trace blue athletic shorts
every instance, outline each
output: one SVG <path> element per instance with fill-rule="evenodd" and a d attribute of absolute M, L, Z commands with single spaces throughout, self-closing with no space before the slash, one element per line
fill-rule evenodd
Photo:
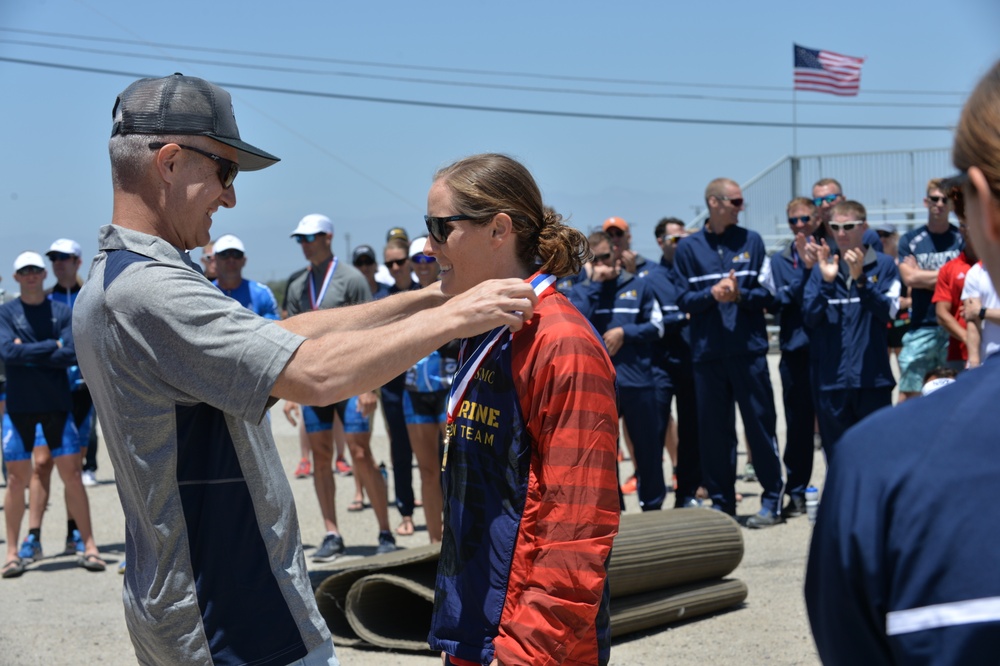
<path fill-rule="evenodd" d="M 302 410 L 306 431 L 310 433 L 331 430 L 333 425 L 334 413 L 340 416 L 341 421 L 344 427 L 345 433 L 366 433 L 371 431 L 371 419 L 363 417 L 357 407 L 357 396 L 325 407 L 315 407 L 303 406 Z"/>
<path fill-rule="evenodd" d="M 5 413 L 2 422 L 2 443 L 4 460 L 11 462 L 31 459 L 34 447 L 48 446 L 40 419 L 34 421 L 33 428 L 30 422 L 34 419 L 21 415 L 15 416 L 21 427 L 16 429 L 9 413 Z M 80 454 L 78 434 L 72 418 L 67 415 L 65 425 L 62 429 L 62 433 L 60 446 L 51 450 L 51 456 L 56 457 Z M 26 446 L 22 437 L 24 432 L 32 432 L 34 436 L 29 438 L 30 443 Z"/>
<path fill-rule="evenodd" d="M 440 391 L 422 392 L 404 391 L 403 397 L 404 419 L 407 424 L 438 424 L 446 422 L 446 406 L 449 389 L 439 390 Z"/>

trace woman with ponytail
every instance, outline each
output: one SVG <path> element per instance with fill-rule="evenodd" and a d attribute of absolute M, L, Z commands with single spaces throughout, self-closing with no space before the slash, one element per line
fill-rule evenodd
<path fill-rule="evenodd" d="M 431 648 L 443 651 L 446 665 L 538 663 L 607 664 L 610 651 L 607 566 L 620 517 L 616 466 L 617 422 L 614 368 L 602 344 L 585 318 L 553 287 L 558 278 L 578 273 L 589 252 L 586 238 L 544 207 L 538 186 L 523 165 L 504 155 L 484 154 L 465 158 L 437 172 L 428 195 L 426 254 L 438 259 L 443 293 L 455 296 L 490 278 L 518 277 L 532 284 L 539 299 L 531 320 L 516 334 L 502 328 L 462 342 L 461 358 L 447 403 L 447 435 L 443 451 L 444 531 L 430 638 Z"/>

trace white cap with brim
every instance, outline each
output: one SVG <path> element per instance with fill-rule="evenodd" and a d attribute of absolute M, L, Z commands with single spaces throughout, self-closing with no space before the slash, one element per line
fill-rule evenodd
<path fill-rule="evenodd" d="M 237 250 L 245 254 L 245 247 L 241 240 L 237 237 L 230 234 L 226 234 L 217 239 L 213 245 L 213 250 L 216 255 L 227 250 Z"/>
<path fill-rule="evenodd" d="M 297 228 L 289 236 L 323 233 L 333 236 L 333 227 L 332 222 L 327 216 L 320 214 L 308 214 L 299 221 Z"/>
<path fill-rule="evenodd" d="M 427 241 L 427 237 L 419 237 L 411 242 L 409 252 L 409 257 L 411 258 L 415 256 L 420 254 L 424 254 L 424 248 Z"/>
<path fill-rule="evenodd" d="M 79 257 L 83 254 L 80 245 L 75 241 L 68 239 L 62 238 L 53 242 L 46 254 L 49 255 L 56 253 L 67 254 Z"/>
<path fill-rule="evenodd" d="M 37 253 L 28 251 L 22 253 L 15 259 L 14 266 L 14 271 L 16 272 L 26 267 L 32 266 L 44 269 L 45 266 L 43 258 Z"/>

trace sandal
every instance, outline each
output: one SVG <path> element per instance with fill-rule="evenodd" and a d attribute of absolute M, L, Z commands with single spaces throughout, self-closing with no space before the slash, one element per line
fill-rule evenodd
<path fill-rule="evenodd" d="M 415 529 L 411 517 L 404 517 L 402 522 L 396 529 L 396 534 L 402 536 L 413 536 Z"/>
<path fill-rule="evenodd" d="M 363 511 L 366 507 L 363 501 L 359 500 L 354 500 L 347 506 L 347 511 L 352 512 L 358 512 Z"/>
<path fill-rule="evenodd" d="M 2 570 L 2 578 L 13 578 L 21 576 L 25 570 L 25 564 L 20 558 L 16 558 L 4 563 Z"/>
<path fill-rule="evenodd" d="M 91 572 L 102 572 L 106 570 L 106 564 L 98 554 L 93 553 L 80 556 L 77 561 L 80 566 Z"/>

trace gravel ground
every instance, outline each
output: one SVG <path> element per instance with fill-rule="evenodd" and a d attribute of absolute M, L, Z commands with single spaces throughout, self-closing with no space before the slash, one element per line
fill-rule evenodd
<path fill-rule="evenodd" d="M 97 542 L 110 567 L 103 573 L 90 573 L 76 566 L 74 557 L 62 556 L 65 516 L 61 482 L 54 477 L 50 505 L 45 519 L 42 540 L 46 557 L 20 578 L 0 581 L 0 665 L 101 663 L 107 666 L 135 663 L 134 652 L 124 624 L 121 599 L 122 578 L 115 570 L 124 553 L 124 523 L 109 461 L 102 446 L 99 457 L 98 487 L 88 489 Z M 732 576 L 744 581 L 750 590 L 745 603 L 728 611 L 616 640 L 612 650 L 612 664 L 707 664 L 719 666 L 768 663 L 782 665 L 819 663 L 808 625 L 802 592 L 811 527 L 804 516 L 767 530 L 744 530 L 745 557 Z M 337 477 L 338 518 L 350 558 L 372 554 L 376 544 L 377 528 L 372 510 L 349 514 L 345 508 L 353 497 L 354 479 Z M 291 479 L 307 556 L 322 539 L 323 529 L 311 481 Z M 338 647 L 339 658 L 344 665 L 429 665 L 441 663 L 433 656 Z M 285 422 L 279 406 L 272 411 L 274 433 L 285 469 L 292 473 L 298 458 L 297 432 Z M 745 497 L 737 512 L 743 517 L 758 511 L 759 484 L 739 482 L 738 489 Z M 379 416 L 371 445 L 376 460 L 389 462 L 388 443 Z M 414 517 L 419 529 L 414 536 L 397 538 L 402 547 L 428 543 L 420 508 Z M 824 456 L 816 454 L 813 484 L 821 487 L 825 472 Z M 769 356 L 775 392 L 780 391 L 776 355 Z M 784 440 L 780 393 L 776 393 L 779 442 Z M 620 465 L 623 479 L 633 472 L 630 461 Z M 635 495 L 627 497 L 628 511 L 638 511 Z M 746 448 L 740 443 L 739 470 L 743 469 Z M 395 527 L 399 515 L 390 508 L 390 520 Z M 414 482 L 419 485 L 419 476 L 414 469 Z M 670 479 L 669 459 L 664 467 Z M 20 534 L 26 532 L 26 517 Z"/>

